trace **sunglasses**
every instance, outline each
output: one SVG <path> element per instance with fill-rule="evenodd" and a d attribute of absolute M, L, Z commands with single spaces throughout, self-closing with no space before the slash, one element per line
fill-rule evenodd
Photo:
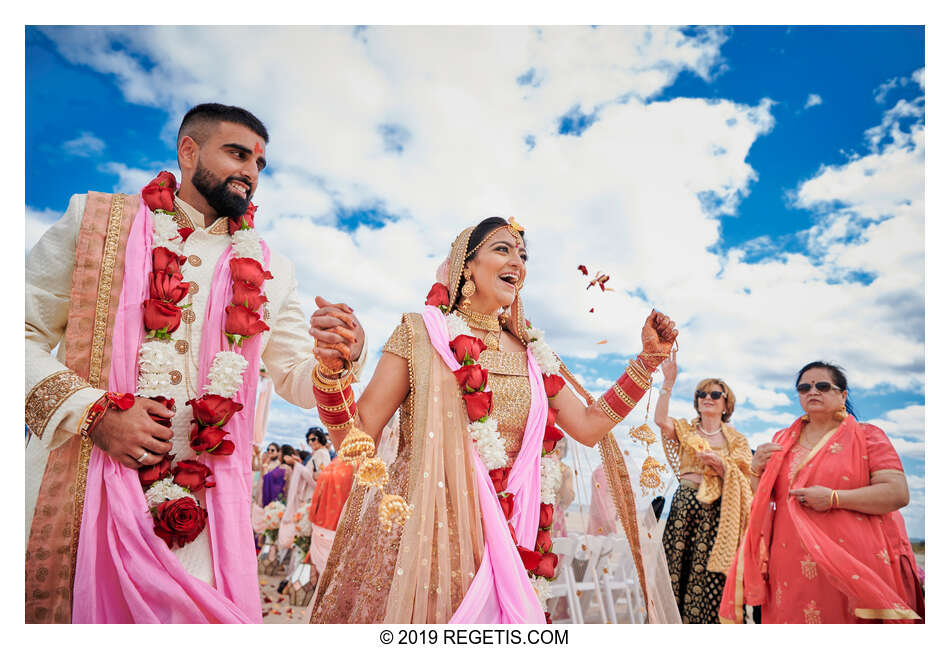
<path fill-rule="evenodd" d="M 314 437 L 308 437 L 307 440 L 307 442 L 312 442 L 317 441 L 318 438 Z"/>
<path fill-rule="evenodd" d="M 698 390 L 696 393 L 696 397 L 700 399 L 705 399 L 708 394 L 711 399 L 716 400 L 720 399 L 724 394 L 723 392 L 719 391 L 712 391 L 707 393 L 706 391 Z"/>
<path fill-rule="evenodd" d="M 797 386 L 798 393 L 803 394 L 807 394 L 813 386 L 821 393 L 825 393 L 832 389 L 842 391 L 842 389 L 832 383 L 825 381 L 820 381 L 813 384 L 811 383 L 802 383 Z"/>

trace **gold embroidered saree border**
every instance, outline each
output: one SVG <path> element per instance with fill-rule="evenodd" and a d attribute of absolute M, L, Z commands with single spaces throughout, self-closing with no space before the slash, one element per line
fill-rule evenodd
<path fill-rule="evenodd" d="M 863 619 L 898 620 L 914 620 L 921 619 L 917 613 L 909 609 L 897 608 L 883 609 L 856 608 L 854 611 L 856 617 Z"/>

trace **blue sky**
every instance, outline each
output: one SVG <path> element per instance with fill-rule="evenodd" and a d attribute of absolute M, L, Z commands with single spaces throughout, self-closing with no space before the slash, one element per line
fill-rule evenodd
<path fill-rule="evenodd" d="M 735 425 L 758 444 L 798 412 L 792 385 L 797 368 L 816 357 L 843 363 L 861 419 L 878 423 L 894 438 L 911 481 L 913 502 L 905 511 L 911 536 L 923 537 L 923 161 L 924 31 L 917 27 L 776 27 L 705 29 L 543 28 L 300 28 L 26 29 L 26 166 L 27 248 L 56 219 L 73 192 L 135 190 L 157 170 L 174 167 L 174 134 L 183 111 L 201 100 L 243 104 L 265 120 L 273 136 L 257 201 L 262 232 L 274 248 L 294 260 L 304 304 L 318 293 L 348 300 L 362 317 L 376 353 L 404 311 L 418 310 L 437 265 L 458 229 L 492 214 L 514 215 L 527 227 L 531 258 L 525 297 L 530 315 L 594 393 L 604 390 L 639 346 L 639 327 L 652 305 L 667 311 L 682 324 L 680 368 L 671 414 L 688 417 L 691 388 L 703 376 L 722 375 L 740 396 Z M 315 417 L 275 398 L 272 438 L 297 442 Z M 618 293 L 586 293 L 575 269 L 579 262 L 610 273 Z M 251 35 L 266 54 L 251 61 L 234 59 L 229 43 Z M 578 459 L 583 474 L 598 460 L 588 452 Z M 634 462 L 643 459 L 642 449 L 623 441 Z M 642 405 L 630 416 L 630 423 L 643 421 Z M 307 60 L 306 67 L 285 66 L 285 60 Z"/>

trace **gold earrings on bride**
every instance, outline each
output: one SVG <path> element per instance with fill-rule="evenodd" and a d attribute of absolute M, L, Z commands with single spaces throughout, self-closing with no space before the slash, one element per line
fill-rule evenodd
<path fill-rule="evenodd" d="M 474 294 L 476 290 L 476 286 L 472 280 L 472 271 L 466 268 L 463 273 L 465 281 L 461 289 L 461 294 L 464 298 L 461 306 L 465 308 L 470 307 L 471 303 L 470 299 Z"/>

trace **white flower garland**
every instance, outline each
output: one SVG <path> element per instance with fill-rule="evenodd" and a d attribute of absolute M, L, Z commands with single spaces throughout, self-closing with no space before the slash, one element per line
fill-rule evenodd
<path fill-rule="evenodd" d="M 164 502 L 185 497 L 189 497 L 197 503 L 198 501 L 189 490 L 175 483 L 171 477 L 167 477 L 152 484 L 145 493 L 146 500 L 150 509 L 154 509 Z"/>
<path fill-rule="evenodd" d="M 169 375 L 174 363 L 169 344 L 161 341 L 149 340 L 142 344 L 139 355 L 139 371 L 137 395 L 144 397 L 166 396 L 171 385 Z M 249 363 L 241 354 L 223 349 L 215 355 L 208 373 L 208 384 L 204 386 L 208 393 L 233 399 L 244 382 L 243 374 Z M 179 233 L 177 224 L 171 214 L 155 209 L 152 213 L 153 223 L 153 248 L 164 247 L 179 255 L 183 253 L 184 240 Z M 263 266 L 263 250 L 259 234 L 253 229 L 237 231 L 230 237 L 235 258 L 252 258 Z"/>
<path fill-rule="evenodd" d="M 148 340 L 141 345 L 139 355 L 139 371 L 137 395 L 148 398 L 166 395 L 171 384 L 169 373 L 173 368 L 173 358 L 170 345 L 158 340 Z"/>
<path fill-rule="evenodd" d="M 536 596 L 537 596 L 543 610 L 547 613 L 547 601 L 552 597 L 551 588 L 551 582 L 547 579 L 543 577 L 533 576 L 529 576 L 529 580 Z"/>
<path fill-rule="evenodd" d="M 208 393 L 218 395 L 232 400 L 243 384 L 243 373 L 249 363 L 242 355 L 232 351 L 222 350 L 215 355 L 208 373 L 209 384 L 204 387 Z"/>
<path fill-rule="evenodd" d="M 471 421 L 468 425 L 467 429 L 475 444 L 477 451 L 488 471 L 505 467 L 509 463 L 504 441 L 499 433 L 497 420 L 489 415 L 484 422 L 477 421 Z M 445 318 L 450 341 L 461 335 L 473 336 L 472 330 L 464 320 L 454 313 L 449 313 Z"/>
<path fill-rule="evenodd" d="M 557 500 L 557 495 L 560 488 L 562 478 L 560 467 L 560 462 L 556 455 L 552 454 L 547 454 L 542 457 L 540 461 L 540 468 L 541 472 L 540 477 L 540 494 L 541 502 L 545 504 L 555 504 Z"/>
<path fill-rule="evenodd" d="M 529 339 L 528 348 L 532 353 L 543 375 L 556 375 L 560 369 L 560 362 L 551 348 L 544 339 L 544 331 L 533 327 L 526 330 Z"/>

